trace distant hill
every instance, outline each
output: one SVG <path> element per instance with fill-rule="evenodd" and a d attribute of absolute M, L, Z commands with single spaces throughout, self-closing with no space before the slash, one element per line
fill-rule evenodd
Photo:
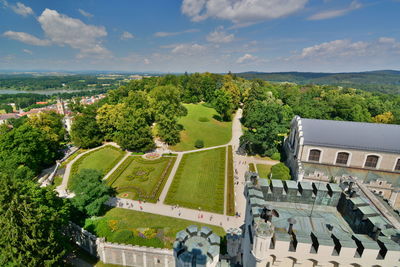
<path fill-rule="evenodd" d="M 400 94 L 400 71 L 392 70 L 382 70 L 378 71 L 361 72 L 347 73 L 324 73 L 302 72 L 278 72 L 274 73 L 254 72 L 237 73 L 236 75 L 247 79 L 260 79 L 273 82 L 291 82 L 299 84 L 309 84 L 332 85 L 355 88 L 373 92 L 379 92 L 393 94 Z"/>

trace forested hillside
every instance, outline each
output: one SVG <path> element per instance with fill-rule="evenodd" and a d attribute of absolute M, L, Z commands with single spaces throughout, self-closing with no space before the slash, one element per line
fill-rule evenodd
<path fill-rule="evenodd" d="M 237 76 L 249 79 L 260 79 L 273 82 L 291 82 L 299 84 L 304 84 L 333 85 L 360 89 L 373 92 L 380 92 L 392 94 L 400 94 L 400 71 L 386 70 L 388 71 L 376 71 L 352 73 L 321 73 L 299 72 L 282 72 L 274 73 L 252 72 L 238 73 Z"/>

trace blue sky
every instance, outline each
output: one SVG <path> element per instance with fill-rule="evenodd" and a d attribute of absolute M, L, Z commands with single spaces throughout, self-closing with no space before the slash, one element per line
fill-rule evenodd
<path fill-rule="evenodd" d="M 188 72 L 198 72 L 285 71 L 343 72 L 385 69 L 400 69 L 400 0 L 191 0 L 119 0 L 115 1 L 93 0 L 80 1 L 28 0 L 17 1 L 0 0 L 0 70 L 86 70 Z"/>

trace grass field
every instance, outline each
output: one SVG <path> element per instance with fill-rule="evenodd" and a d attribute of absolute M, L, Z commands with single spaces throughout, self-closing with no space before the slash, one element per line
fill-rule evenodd
<path fill-rule="evenodd" d="M 184 126 L 184 130 L 181 133 L 181 142 L 176 145 L 171 147 L 173 150 L 180 151 L 184 151 L 196 149 L 194 145 L 195 145 L 196 140 L 204 140 L 204 147 L 208 147 L 226 144 L 231 140 L 232 132 L 232 122 L 221 122 L 213 118 L 213 116 L 219 114 L 212 108 L 205 107 L 203 104 L 184 104 L 188 111 L 188 115 L 182 118 L 177 122 Z"/>
<path fill-rule="evenodd" d="M 176 218 L 136 211 L 118 208 L 113 208 L 106 213 L 103 217 L 91 218 L 86 220 L 85 227 L 84 228 L 100 237 L 105 237 L 107 241 L 111 242 L 163 248 L 172 248 L 172 245 L 175 240 L 176 233 L 184 229 L 190 225 L 207 226 L 211 228 L 217 235 L 224 236 L 225 232 L 221 227 L 213 226 Z"/>
<path fill-rule="evenodd" d="M 227 148 L 223 147 L 222 148 L 190 153 L 184 155 L 180 163 L 178 170 L 170 187 L 165 202 L 167 204 L 178 204 L 181 206 L 196 209 L 201 208 L 202 210 L 214 212 L 223 214 L 224 208 L 224 197 L 225 175 L 226 149 Z"/>
<path fill-rule="evenodd" d="M 226 210 L 226 214 L 231 216 L 235 215 L 235 209 L 234 188 L 234 175 L 233 156 L 232 147 L 230 144 L 228 147 L 227 162 L 228 160 L 227 169 L 227 193 Z"/>
<path fill-rule="evenodd" d="M 156 202 L 161 192 L 177 157 L 165 157 L 155 160 L 146 160 L 137 156 L 130 156 L 120 165 L 108 179 L 107 183 L 111 186 L 116 189 L 119 197 L 134 199 L 140 199 L 152 202 Z"/>
<path fill-rule="evenodd" d="M 270 174 L 272 165 L 260 164 L 258 164 L 256 165 L 259 176 L 263 178 L 268 178 Z"/>
<path fill-rule="evenodd" d="M 123 151 L 119 149 L 112 146 L 105 146 L 105 147 L 95 150 L 84 155 L 77 160 L 72 166 L 71 171 L 71 175 L 68 182 L 68 188 L 74 183 L 74 174 L 79 173 L 83 169 L 94 169 L 102 171 L 104 175 L 113 168 L 112 167 L 120 161 L 124 155 Z"/>

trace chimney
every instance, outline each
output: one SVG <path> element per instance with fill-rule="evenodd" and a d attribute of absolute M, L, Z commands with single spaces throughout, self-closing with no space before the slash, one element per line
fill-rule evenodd
<path fill-rule="evenodd" d="M 261 216 L 260 217 L 264 219 L 266 223 L 267 222 L 272 222 L 272 207 L 268 205 L 264 207 L 261 213 Z"/>
<path fill-rule="evenodd" d="M 292 217 L 291 216 L 288 220 L 289 226 L 288 233 L 292 235 L 293 233 L 293 226 L 296 222 L 296 220 Z"/>
<path fill-rule="evenodd" d="M 373 235 L 372 238 L 376 241 L 377 241 L 380 235 L 382 229 L 382 225 L 378 223 L 379 224 L 376 224 L 373 231 Z"/>

